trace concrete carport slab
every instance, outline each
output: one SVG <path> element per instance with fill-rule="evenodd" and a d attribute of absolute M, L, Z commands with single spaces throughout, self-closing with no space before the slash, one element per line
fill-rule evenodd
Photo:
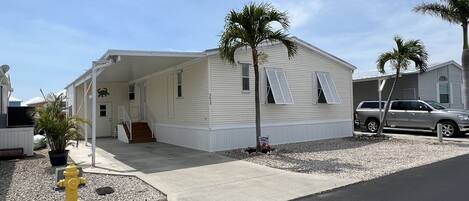
<path fill-rule="evenodd" d="M 168 196 L 168 200 L 249 200 L 288 200 L 304 196 L 357 182 L 353 180 L 290 172 L 225 157 L 217 154 L 195 150 L 162 143 L 126 144 L 114 139 L 97 139 L 96 160 L 96 167 L 91 167 L 89 158 L 90 148 L 81 144 L 78 148 L 71 148 L 70 157 L 79 165 L 83 167 L 85 171 L 92 172 L 117 174 L 134 175 L 160 190 Z"/>

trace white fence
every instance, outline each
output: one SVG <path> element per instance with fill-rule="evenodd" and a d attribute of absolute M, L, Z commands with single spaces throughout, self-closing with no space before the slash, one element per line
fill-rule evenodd
<path fill-rule="evenodd" d="M 34 132 L 33 127 L 25 127 L 23 128 L 1 128 L 0 131 L 0 149 L 17 148 L 23 148 L 24 153 L 28 156 L 32 156 L 33 154 L 33 144 Z"/>

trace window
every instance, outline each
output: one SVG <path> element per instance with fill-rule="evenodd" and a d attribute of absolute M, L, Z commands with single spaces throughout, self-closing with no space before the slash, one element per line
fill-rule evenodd
<path fill-rule="evenodd" d="M 245 91 L 249 91 L 250 89 L 249 83 L 250 79 L 249 73 L 250 71 L 250 65 L 248 64 L 243 63 L 241 68 L 242 74 L 242 90 Z"/>
<path fill-rule="evenodd" d="M 336 104 L 340 104 L 341 102 L 340 97 L 338 94 L 335 84 L 330 75 L 328 72 L 316 72 L 317 79 L 318 81 L 317 85 L 318 93 L 318 98 L 317 102 L 319 103 Z"/>
<path fill-rule="evenodd" d="M 178 98 L 182 98 L 182 73 L 183 71 L 181 70 L 177 72 L 177 96 Z"/>
<path fill-rule="evenodd" d="M 445 107 L 434 101 L 424 101 L 427 103 L 435 109 L 438 110 L 442 110 L 446 109 Z"/>
<path fill-rule="evenodd" d="M 441 103 L 450 103 L 450 93 L 449 95 L 450 90 L 450 86 L 448 80 L 445 76 L 440 76 L 438 85 L 439 101 Z"/>
<path fill-rule="evenodd" d="M 405 110 L 407 109 L 407 105 L 406 103 L 401 101 L 396 101 L 398 102 L 392 102 L 391 109 L 392 110 Z"/>
<path fill-rule="evenodd" d="M 135 85 L 133 82 L 130 86 L 129 84 L 129 100 L 135 100 Z"/>
<path fill-rule="evenodd" d="M 267 103 L 271 104 L 275 104 L 275 100 L 273 96 L 269 81 L 268 78 L 266 82 L 267 84 Z"/>
<path fill-rule="evenodd" d="M 426 104 L 416 101 L 394 101 L 396 102 L 392 102 L 391 109 L 392 110 L 428 110 L 429 108 Z"/>
<path fill-rule="evenodd" d="M 284 69 L 276 68 L 265 68 L 267 77 L 267 103 L 284 104 L 293 104 L 293 100 L 286 76 L 286 73 L 282 70 Z M 270 99 L 270 103 L 269 100 L 269 96 L 271 96 Z"/>
<path fill-rule="evenodd" d="M 429 109 L 429 108 L 426 104 L 416 101 L 412 102 L 409 102 L 407 110 L 420 111 L 428 111 Z"/>
<path fill-rule="evenodd" d="M 106 117 L 107 115 L 106 105 L 99 105 L 99 116 L 102 117 Z"/>
<path fill-rule="evenodd" d="M 327 103 L 324 93 L 324 92 L 321 85 L 319 81 L 319 78 L 317 81 L 317 87 L 318 85 L 317 89 L 318 97 L 317 103 Z"/>
<path fill-rule="evenodd" d="M 378 101 L 374 102 L 363 102 L 361 106 L 360 107 L 360 108 L 373 109 L 379 109 L 379 105 Z M 385 106 L 385 102 L 381 102 L 381 107 L 383 110 Z"/>

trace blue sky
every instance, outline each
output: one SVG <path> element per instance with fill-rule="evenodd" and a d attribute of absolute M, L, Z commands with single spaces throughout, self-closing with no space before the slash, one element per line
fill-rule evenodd
<path fill-rule="evenodd" d="M 40 95 L 39 88 L 47 92 L 58 91 L 75 78 L 89 68 L 91 61 L 97 59 L 108 49 L 120 49 L 194 51 L 216 47 L 224 22 L 224 17 L 229 10 L 240 8 L 249 1 L 229 0 L 177 0 L 167 1 L 145 0 L 99 0 L 62 1 L 56 0 L 2 0 L 2 11 L 0 15 L 0 64 L 10 64 L 12 81 L 15 91 L 13 95 L 24 100 Z M 462 32 L 460 26 L 448 24 L 436 18 L 412 13 L 411 8 L 423 0 L 274 0 L 270 2 L 279 9 L 288 12 L 292 22 L 291 34 L 299 37 L 357 66 L 360 71 L 374 70 L 377 56 L 393 47 L 392 37 L 397 34 L 407 39 L 421 39 L 425 44 L 430 54 L 430 63 L 442 62 L 453 59 L 459 62 L 462 49 Z"/>

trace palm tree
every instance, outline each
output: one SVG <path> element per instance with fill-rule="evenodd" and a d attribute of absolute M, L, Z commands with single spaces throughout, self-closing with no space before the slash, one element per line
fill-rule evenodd
<path fill-rule="evenodd" d="M 463 31 L 463 45 L 462 60 L 464 84 L 464 97 L 468 97 L 469 93 L 469 56 L 468 33 L 469 7 L 469 0 L 441 0 L 441 3 L 422 3 L 415 7 L 413 10 L 420 13 L 427 14 L 434 16 L 439 17 L 448 22 L 454 24 L 461 24 Z M 464 105 L 467 110 L 469 107 L 469 98 L 465 98 Z"/>
<path fill-rule="evenodd" d="M 251 49 L 255 79 L 255 102 L 256 124 L 256 147 L 258 151 L 260 148 L 260 144 L 259 139 L 261 135 L 260 118 L 259 82 L 259 56 L 264 54 L 259 49 L 260 44 L 270 44 L 281 43 L 286 47 L 289 60 L 296 54 L 297 48 L 296 44 L 290 39 L 287 33 L 289 26 L 289 21 L 286 12 L 280 12 L 267 3 L 262 3 L 258 4 L 254 3 L 247 4 L 242 10 L 238 12 L 234 10 L 230 11 L 225 20 L 224 32 L 222 34 L 219 43 L 219 49 L 221 58 L 233 64 L 235 63 L 235 51 L 241 48 Z M 281 29 L 275 30 L 272 27 L 272 23 L 277 23 L 281 25 Z"/>
<path fill-rule="evenodd" d="M 415 68 L 421 72 L 425 72 L 427 68 L 427 63 L 428 55 L 423 44 L 420 40 L 413 40 L 405 41 L 399 36 L 395 36 L 394 39 L 396 46 L 393 50 L 384 53 L 379 56 L 377 60 L 377 68 L 380 73 L 385 73 L 385 67 L 386 63 L 392 64 L 390 65 L 396 72 L 393 84 L 388 96 L 385 108 L 384 114 L 380 122 L 379 128 L 376 135 L 381 135 L 384 127 L 384 123 L 388 112 L 389 111 L 391 98 L 396 84 L 400 75 L 401 71 L 406 70 L 412 62 L 415 64 Z"/>

